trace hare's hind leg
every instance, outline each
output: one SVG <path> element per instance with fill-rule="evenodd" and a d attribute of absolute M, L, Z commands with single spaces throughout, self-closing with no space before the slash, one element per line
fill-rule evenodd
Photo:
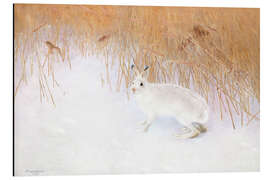
<path fill-rule="evenodd" d="M 200 133 L 201 132 L 197 129 L 191 124 L 192 125 L 190 125 L 186 127 L 188 129 L 184 131 L 187 131 L 184 133 L 175 134 L 176 137 L 182 139 L 193 138 L 199 135 Z"/>
<path fill-rule="evenodd" d="M 192 125 L 196 128 L 202 133 L 204 133 L 208 130 L 207 129 L 203 124 L 195 122 L 193 122 Z"/>

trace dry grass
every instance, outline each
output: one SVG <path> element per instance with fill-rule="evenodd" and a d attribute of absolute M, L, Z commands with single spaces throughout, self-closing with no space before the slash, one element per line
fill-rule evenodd
<path fill-rule="evenodd" d="M 30 5 L 16 4 L 14 9 L 15 23 L 15 71 L 21 73 L 20 78 L 16 82 L 15 96 L 23 82 L 27 84 L 27 79 L 36 69 L 39 73 L 41 99 L 46 98 L 54 103 L 52 92 L 54 85 L 59 86 L 54 75 L 54 64 L 58 62 L 71 68 L 70 57 L 71 49 L 82 56 L 97 55 L 103 57 L 106 70 L 106 74 L 101 76 L 102 84 L 107 83 L 111 89 L 120 90 L 123 83 L 127 89 L 131 78 L 130 65 L 134 62 L 140 69 L 146 64 L 151 66 L 149 80 L 153 82 L 170 82 L 194 89 L 205 97 L 210 104 L 211 99 L 218 103 L 213 105 L 220 114 L 221 120 L 227 113 L 230 117 L 234 128 L 235 126 L 235 113 L 240 116 L 242 125 L 249 123 L 254 119 L 258 119 L 259 112 L 255 114 L 251 112 L 250 106 L 254 100 L 260 102 L 260 33 L 260 16 L 259 9 L 204 8 L 156 7 L 116 6 L 58 5 Z M 118 78 L 115 84 L 111 82 L 110 73 L 112 66 L 118 66 Z"/>

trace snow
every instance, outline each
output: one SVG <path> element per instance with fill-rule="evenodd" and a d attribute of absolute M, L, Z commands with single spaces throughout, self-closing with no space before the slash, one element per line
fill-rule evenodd
<path fill-rule="evenodd" d="M 174 119 L 169 117 L 160 117 L 155 120 L 147 133 L 138 132 L 139 123 L 146 118 L 137 106 L 132 98 L 128 100 L 124 92 L 115 92 L 106 87 L 101 87 L 100 73 L 104 73 L 104 66 L 98 58 L 90 57 L 86 59 L 75 58 L 72 62 L 72 70 L 59 66 L 55 77 L 61 85 L 62 89 L 57 88 L 53 89 L 56 105 L 55 107 L 49 103 L 45 102 L 40 103 L 38 80 L 34 76 L 27 86 L 23 85 L 15 99 L 15 175 L 64 175 L 97 174 L 140 173 L 169 173 L 192 172 L 217 172 L 240 171 L 259 171 L 259 122 L 254 120 L 250 125 L 233 130 L 230 119 L 219 120 L 219 115 L 212 113 L 209 122 L 207 123 L 208 131 L 196 138 L 184 140 L 175 138 L 172 134 L 179 131 L 182 126 Z"/>

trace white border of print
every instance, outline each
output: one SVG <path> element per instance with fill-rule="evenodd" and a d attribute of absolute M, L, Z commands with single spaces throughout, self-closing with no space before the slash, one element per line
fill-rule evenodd
<path fill-rule="evenodd" d="M 0 97 L 1 120 L 0 129 L 0 140 L 1 144 L 0 153 L 0 179 L 16 179 L 19 177 L 12 177 L 12 96 L 13 98 L 12 89 L 13 70 L 12 59 L 12 45 L 13 39 L 12 28 L 12 13 L 13 3 L 27 3 L 60 4 L 84 4 L 117 5 L 143 5 L 166 6 L 178 6 L 223 7 L 252 7 L 261 8 L 261 91 L 261 172 L 235 173 L 215 173 L 187 174 L 160 174 L 138 175 L 103 175 L 81 176 L 69 176 L 31 177 L 20 177 L 20 179 L 33 179 L 37 180 L 50 179 L 68 179 L 87 179 L 91 178 L 99 180 L 109 179 L 114 180 L 129 179 L 133 180 L 138 178 L 147 180 L 151 179 L 160 180 L 165 178 L 170 179 L 192 179 L 190 180 L 207 179 L 243 179 L 247 180 L 252 179 L 269 179 L 270 171 L 269 161 L 270 159 L 269 131 L 270 123 L 270 116 L 267 112 L 269 108 L 267 102 L 269 99 L 270 85 L 269 81 L 270 73 L 269 66 L 270 68 L 269 45 L 270 23 L 268 23 L 270 15 L 270 11 L 269 2 L 265 0 L 244 0 L 240 1 L 232 0 L 198 0 L 194 1 L 186 0 L 182 0 L 177 2 L 172 0 L 146 0 L 142 1 L 126 0 L 90 0 L 86 1 L 80 0 L 17 0 L 18 1 L 12 0 L 1 3 L 1 32 L 1 38 L 0 83 L 1 90 Z"/>

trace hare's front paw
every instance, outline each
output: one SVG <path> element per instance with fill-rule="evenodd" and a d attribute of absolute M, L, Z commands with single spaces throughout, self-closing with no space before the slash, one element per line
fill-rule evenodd
<path fill-rule="evenodd" d="M 146 121 L 142 121 L 144 122 L 140 122 L 140 127 L 137 128 L 137 131 L 140 132 L 147 132 L 151 124 Z M 144 127 L 141 127 L 142 126 Z"/>
<path fill-rule="evenodd" d="M 145 121 L 142 121 L 137 124 L 142 125 L 143 125 L 147 124 L 147 120 L 143 120 Z"/>

